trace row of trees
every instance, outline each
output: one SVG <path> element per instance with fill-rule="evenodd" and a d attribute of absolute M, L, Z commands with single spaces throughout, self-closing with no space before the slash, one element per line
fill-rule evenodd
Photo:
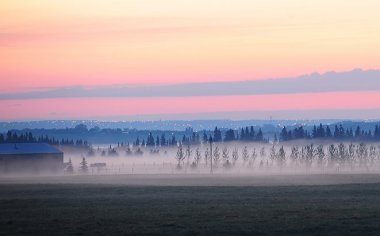
<path fill-rule="evenodd" d="M 161 136 L 159 136 L 157 135 L 155 139 L 151 132 L 150 132 L 146 140 L 145 142 L 145 139 L 140 140 L 139 136 L 133 144 L 135 146 L 146 146 L 150 147 L 159 146 L 170 146 L 177 145 L 178 142 L 177 141 L 175 136 L 173 134 L 171 138 L 166 138 L 166 137 L 165 133 L 161 134 Z"/>
<path fill-rule="evenodd" d="M 81 162 L 80 163 L 79 170 L 78 168 L 79 173 L 83 174 L 87 174 L 88 172 L 88 165 L 86 160 L 85 157 L 83 157 Z M 67 163 L 65 168 L 64 171 L 69 174 L 73 174 L 74 172 L 74 167 L 70 158 L 68 163 Z"/>
<path fill-rule="evenodd" d="M 256 142 L 269 142 L 269 140 L 263 136 L 263 132 L 260 127 L 257 131 L 253 126 L 241 128 L 240 131 L 229 129 L 223 132 L 217 126 L 211 134 L 207 135 L 206 131 L 203 132 L 202 139 L 198 132 L 193 132 L 191 136 L 182 135 L 184 136 L 178 142 L 173 134 L 171 139 L 166 139 L 165 134 L 163 134 L 154 138 L 151 132 L 146 139 L 141 141 L 141 143 L 139 137 L 134 144 L 138 146 L 140 145 L 145 146 L 166 146 L 177 145 L 180 143 L 184 145 L 194 145 L 202 143 L 200 142 L 206 143 L 211 137 L 214 142 L 229 142 L 233 141 Z M 306 130 L 303 126 L 301 126 L 290 129 L 284 126 L 280 132 L 279 137 L 275 133 L 274 141 L 287 141 L 301 139 L 325 139 L 348 140 L 380 140 L 380 126 L 376 125 L 374 131 L 368 130 L 364 130 L 358 125 L 354 131 L 352 128 L 344 128 L 342 124 L 333 126 L 335 127 L 332 131 L 329 125 L 324 125 L 320 124 L 319 126 L 314 125 L 311 131 Z"/>
<path fill-rule="evenodd" d="M 192 132 L 191 136 L 182 135 L 184 136 L 178 142 L 174 134 L 170 139 L 167 139 L 164 133 L 160 135 L 162 136 L 157 135 L 155 139 L 151 132 L 148 134 L 147 138 L 142 140 L 138 137 L 133 144 L 137 146 L 146 146 L 150 147 L 167 146 L 175 146 L 179 144 L 188 145 L 196 145 L 202 142 L 206 144 L 211 137 L 213 142 L 217 142 L 244 141 L 269 142 L 264 137 L 261 127 L 256 133 L 253 126 L 250 127 L 242 128 L 240 134 L 233 129 L 229 129 L 224 132 L 224 137 L 221 130 L 216 127 L 211 135 L 207 135 L 206 131 L 203 131 L 202 138 L 198 132 Z"/>
<path fill-rule="evenodd" d="M 286 141 L 300 139 L 331 139 L 348 140 L 352 139 L 361 140 L 370 140 L 368 139 L 380 140 L 380 126 L 376 124 L 374 131 L 368 130 L 364 130 L 358 125 L 354 131 L 352 128 L 344 128 L 342 124 L 334 126 L 334 131 L 332 131 L 329 125 L 325 125 L 320 124 L 319 126 L 314 125 L 314 126 L 311 132 L 306 131 L 303 126 L 297 127 L 292 130 L 286 128 L 285 126 L 280 133 L 279 141 Z M 278 141 L 276 135 L 275 137 L 275 141 Z"/>
<path fill-rule="evenodd" d="M 4 137 L 4 135 L 0 133 L 0 143 L 48 143 L 52 145 L 64 145 L 79 146 L 88 147 L 89 145 L 87 141 L 80 139 L 79 139 L 75 141 L 72 139 L 62 139 L 60 140 L 53 137 L 52 138 L 46 135 L 44 136 L 35 137 L 31 132 L 24 133 L 18 134 L 16 132 L 8 131 Z"/>
<path fill-rule="evenodd" d="M 223 142 L 240 141 L 263 142 L 268 142 L 268 140 L 264 138 L 263 132 L 262 131 L 260 127 L 256 132 L 253 126 L 250 127 L 241 128 L 240 134 L 239 132 L 232 129 L 230 129 L 226 130 L 224 134 L 224 138 L 222 138 L 222 133 L 217 127 L 214 129 L 213 136 L 213 142 L 218 142 L 225 141 Z M 208 141 L 207 136 L 204 140 L 204 141 Z"/>
<path fill-rule="evenodd" d="M 230 129 L 223 131 L 215 127 L 214 131 L 207 133 L 205 130 L 201 136 L 199 132 L 191 132 L 189 136 L 183 135 L 182 139 L 177 140 L 174 134 L 170 137 L 166 137 L 165 133 L 163 133 L 154 137 L 151 131 L 146 138 L 141 140 L 139 136 L 133 144 L 137 146 L 159 147 L 160 146 L 175 146 L 181 143 L 184 145 L 194 145 L 207 142 L 211 137 L 214 142 L 246 141 L 244 142 L 268 142 L 269 140 L 265 138 L 263 132 L 260 127 L 257 131 L 253 126 L 242 128 L 239 130 L 241 131 Z M 364 130 L 358 125 L 354 131 L 352 128 L 344 128 L 342 124 L 334 126 L 333 130 L 327 125 L 320 124 L 319 126 L 314 126 L 311 131 L 306 130 L 303 126 L 296 127 L 292 129 L 283 126 L 278 138 L 276 134 L 273 141 L 287 141 L 301 139 L 326 139 L 349 140 L 380 140 L 380 126 L 377 124 L 374 130 Z M 28 132 L 19 134 L 9 131 L 4 135 L 0 133 L 0 143 L 42 142 L 43 142 L 55 145 L 67 145 L 88 146 L 88 142 L 81 139 L 75 141 L 72 139 L 61 139 L 61 140 L 49 137 L 47 135 L 35 137 L 31 132 Z M 79 126 L 76 130 L 81 130 Z M 122 147 L 125 143 L 121 143 Z"/>
<path fill-rule="evenodd" d="M 234 166 L 240 160 L 243 165 L 249 167 L 258 166 L 260 169 L 265 167 L 270 168 L 274 167 L 280 169 L 287 168 L 304 168 L 308 169 L 314 167 L 323 169 L 328 168 L 332 169 L 337 168 L 341 169 L 344 168 L 352 170 L 356 168 L 367 170 L 375 167 L 380 164 L 380 146 L 368 145 L 363 143 L 357 144 L 347 144 L 341 143 L 339 144 L 332 144 L 327 146 L 310 144 L 303 146 L 294 146 L 290 147 L 278 146 L 272 145 L 267 151 L 264 146 L 258 149 L 254 148 L 250 149 L 246 146 L 240 150 L 236 147 L 232 148 L 215 146 L 212 151 L 207 147 L 202 150 L 199 146 L 194 149 L 189 145 L 187 146 L 179 145 L 176 154 L 177 165 L 178 169 L 188 166 L 195 169 L 203 159 L 206 166 L 210 163 L 212 158 L 213 165 L 216 169 L 221 163 L 223 167 L 230 168 Z M 259 157 L 259 163 L 256 162 Z"/>

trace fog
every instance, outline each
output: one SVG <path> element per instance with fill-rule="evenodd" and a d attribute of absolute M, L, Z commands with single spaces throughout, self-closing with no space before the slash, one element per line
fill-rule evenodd
<path fill-rule="evenodd" d="M 64 164 L 60 171 L 14 172 L 0 175 L 0 183 L 64 183 L 149 185 L 178 185 L 182 186 L 191 185 L 258 185 L 298 185 L 360 183 L 379 182 L 380 164 L 380 143 L 353 143 L 311 142 L 306 140 L 299 142 L 288 142 L 275 144 L 240 142 L 212 143 L 212 154 L 209 143 L 196 145 L 180 145 L 172 147 L 142 147 L 107 145 L 95 146 L 89 149 L 78 149 L 66 147 L 59 147 L 64 153 Z"/>
<path fill-rule="evenodd" d="M 65 164 L 71 160 L 73 169 L 70 173 L 64 171 L 64 175 L 71 174 L 109 175 L 128 174 L 232 174 L 254 175 L 287 174 L 310 174 L 353 173 L 378 173 L 380 169 L 380 143 L 311 143 L 303 141 L 299 142 L 272 144 L 257 144 L 240 142 L 224 143 L 213 143 L 211 153 L 210 144 L 190 145 L 180 145 L 176 147 L 120 147 L 109 145 L 97 147 L 87 152 L 71 152 L 65 153 Z M 81 169 L 84 157 L 88 167 L 88 171 Z"/>

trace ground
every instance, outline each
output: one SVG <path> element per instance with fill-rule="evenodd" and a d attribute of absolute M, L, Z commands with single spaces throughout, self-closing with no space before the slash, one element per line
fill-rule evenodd
<path fill-rule="evenodd" d="M 179 176 L 175 177 L 161 176 L 109 176 L 97 177 L 96 181 L 87 176 L 44 178 L 3 178 L 0 182 L 0 235 L 185 235 L 359 235 L 380 235 L 380 175 L 310 175 L 244 176 Z"/>

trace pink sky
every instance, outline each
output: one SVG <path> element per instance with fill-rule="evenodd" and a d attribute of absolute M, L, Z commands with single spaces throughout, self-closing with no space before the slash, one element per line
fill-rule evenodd
<path fill-rule="evenodd" d="M 27 114 L 28 119 L 43 120 L 47 118 L 54 119 L 70 119 L 73 117 L 80 119 L 107 119 L 107 117 L 122 117 L 128 120 L 128 116 L 137 115 L 166 114 L 182 114 L 198 112 L 201 113 L 205 112 L 254 111 L 268 111 L 269 115 L 271 111 L 282 110 L 318 110 L 323 109 L 328 110 L 351 109 L 380 109 L 380 92 L 339 92 L 335 93 L 319 93 L 275 95 L 233 96 L 193 97 L 181 97 L 137 98 L 83 98 L 28 100 L 12 100 L 0 101 L 0 109 L 8 112 L 2 114 L 3 119 L 8 120 L 16 119 L 23 120 Z"/>
<path fill-rule="evenodd" d="M 380 2 L 376 0 L 359 1 L 355 0 L 327 0 L 315 1 L 293 0 L 260 0 L 256 1 L 236 0 L 211 0 L 206 3 L 202 0 L 123 0 L 85 0 L 79 1 L 55 0 L 37 0 L 31 1 L 13 0 L 1 2 L 0 13 L 0 93 L 78 86 L 88 87 L 122 85 L 132 85 L 145 86 L 155 84 L 169 84 L 218 81 L 234 81 L 292 77 L 314 72 L 339 71 L 348 71 L 355 68 L 370 69 L 379 69 L 380 53 Z M 236 96 L 233 103 L 213 104 L 226 98 L 175 98 L 174 103 L 184 106 L 173 105 L 174 98 L 124 99 L 80 99 L 0 101 L 1 119 L 35 119 L 97 117 L 119 114 L 118 107 L 132 107 L 124 115 L 135 115 L 151 113 L 182 113 L 185 106 L 189 112 L 203 112 L 212 107 L 219 111 L 237 110 L 242 111 L 247 110 L 306 109 L 298 100 L 313 106 L 306 107 L 339 109 L 363 107 L 341 93 L 331 93 L 327 96 L 307 94 L 297 95 L 269 95 L 260 101 L 261 105 L 251 105 L 259 99 L 254 95 L 248 99 Z M 354 96 L 363 104 L 372 108 L 378 108 L 371 100 L 376 95 L 364 93 Z M 85 106 L 88 111 L 84 115 L 78 104 Z M 330 101 L 342 101 L 330 108 Z M 105 105 L 100 111 L 98 104 Z M 96 109 L 89 109 L 96 103 Z M 170 99 L 170 107 L 165 106 Z M 8 114 L 4 109 L 13 111 Z M 281 106 L 274 100 L 281 101 Z"/>

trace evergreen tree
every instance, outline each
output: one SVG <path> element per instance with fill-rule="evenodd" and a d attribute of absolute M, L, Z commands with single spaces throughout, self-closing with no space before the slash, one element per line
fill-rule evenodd
<path fill-rule="evenodd" d="M 150 132 L 147 138 L 146 145 L 149 146 L 155 146 L 155 143 L 154 138 L 151 132 Z"/>
<path fill-rule="evenodd" d="M 345 136 L 345 131 L 342 124 L 340 124 L 339 129 L 339 136 L 340 138 L 344 138 Z"/>
<path fill-rule="evenodd" d="M 263 133 L 260 127 L 259 130 L 257 134 L 256 139 L 258 141 L 264 141 Z"/>
<path fill-rule="evenodd" d="M 228 142 L 229 141 L 234 141 L 235 139 L 235 134 L 234 130 L 230 129 L 226 131 L 224 141 Z"/>
<path fill-rule="evenodd" d="M 295 128 L 293 131 L 293 137 L 296 139 L 301 139 L 305 138 L 305 132 L 303 126 L 302 126 Z"/>
<path fill-rule="evenodd" d="M 74 170 L 72 163 L 71 158 L 70 158 L 66 168 L 66 172 L 69 174 L 71 174 L 75 171 Z"/>
<path fill-rule="evenodd" d="M 220 130 L 216 127 L 215 126 L 214 135 L 214 142 L 218 142 L 222 141 L 222 135 Z"/>
<path fill-rule="evenodd" d="M 326 129 L 326 136 L 327 138 L 331 138 L 332 136 L 332 134 L 329 126 L 327 126 Z"/>
<path fill-rule="evenodd" d="M 249 141 L 250 137 L 250 134 L 249 129 L 247 126 L 245 129 L 245 140 L 248 141 Z"/>
<path fill-rule="evenodd" d="M 280 134 L 280 141 L 287 141 L 288 139 L 288 133 L 286 127 L 284 126 Z"/>
<path fill-rule="evenodd" d="M 177 141 L 175 135 L 172 135 L 171 145 L 177 145 Z"/>
<path fill-rule="evenodd" d="M 6 135 L 6 142 L 11 143 L 12 141 L 12 132 L 10 131 L 8 131 Z"/>
<path fill-rule="evenodd" d="M 187 139 L 185 135 L 183 135 L 182 140 L 182 141 L 183 144 L 187 143 Z"/>
<path fill-rule="evenodd" d="M 88 173 L 88 167 L 87 162 L 84 156 L 80 164 L 80 172 L 84 174 Z"/>
<path fill-rule="evenodd" d="M 158 135 L 157 134 L 155 146 L 159 147 L 160 145 L 160 140 Z"/>
<path fill-rule="evenodd" d="M 334 134 L 334 138 L 340 138 L 340 133 L 337 125 L 335 125 Z"/>
<path fill-rule="evenodd" d="M 312 134 L 312 138 L 318 138 L 317 129 L 315 125 L 313 127 Z"/>
<path fill-rule="evenodd" d="M 380 137 L 380 129 L 379 125 L 376 125 L 374 133 L 374 137 L 377 139 L 379 139 Z"/>
<path fill-rule="evenodd" d="M 317 136 L 320 138 L 324 138 L 326 135 L 325 129 L 324 128 L 322 124 L 323 123 L 320 123 L 319 128 L 317 130 Z"/>
<path fill-rule="evenodd" d="M 203 133 L 203 135 L 202 139 L 203 143 L 207 143 L 208 142 L 208 138 L 205 130 Z"/>
<path fill-rule="evenodd" d="M 243 140 L 241 141 L 245 140 L 246 134 L 245 136 L 245 132 L 243 128 L 241 128 L 240 140 Z"/>
<path fill-rule="evenodd" d="M 165 146 L 167 143 L 165 135 L 165 134 L 164 132 L 161 136 L 161 141 L 160 139 L 161 146 Z"/>
<path fill-rule="evenodd" d="M 255 131 L 253 126 L 251 126 L 250 129 L 250 140 L 254 140 L 255 138 Z"/>
<path fill-rule="evenodd" d="M 362 132 L 360 126 L 357 126 L 356 130 L 355 131 L 355 137 L 358 138 L 361 136 Z"/>

